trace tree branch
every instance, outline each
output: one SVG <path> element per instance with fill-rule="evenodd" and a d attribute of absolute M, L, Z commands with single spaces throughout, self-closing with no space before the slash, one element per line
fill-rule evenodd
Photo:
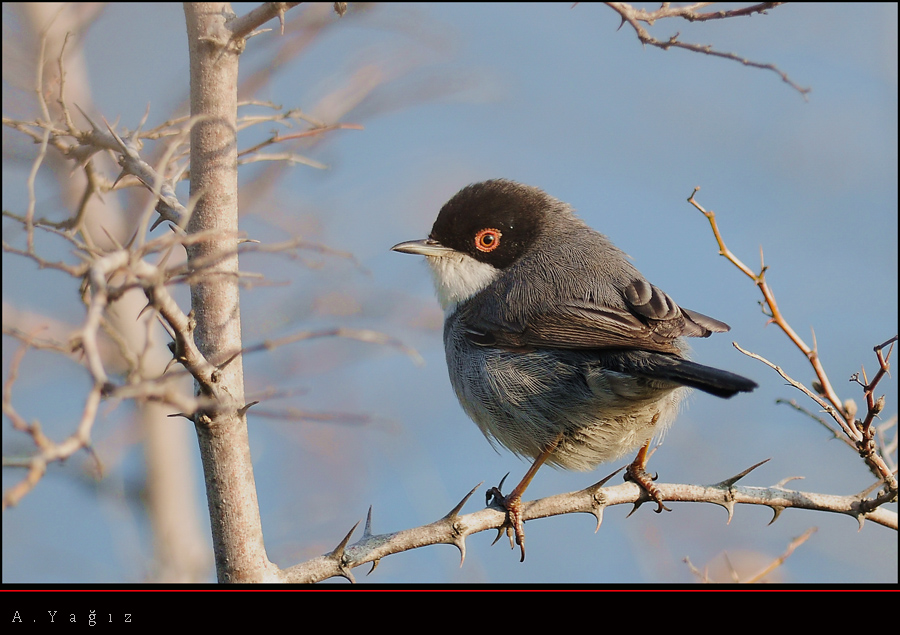
<path fill-rule="evenodd" d="M 678 41 L 681 33 L 677 33 L 664 42 L 655 38 L 638 23 L 644 22 L 652 26 L 657 20 L 679 17 L 691 22 L 750 16 L 756 14 L 766 14 L 767 10 L 785 3 L 779 2 L 761 3 L 736 10 L 707 13 L 697 13 L 696 9 L 707 6 L 713 3 L 698 3 L 682 7 L 672 7 L 667 3 L 663 3 L 661 8 L 651 12 L 635 8 L 630 4 L 617 2 L 604 3 L 619 14 L 623 24 L 628 23 L 634 30 L 642 44 L 649 45 L 665 50 L 674 47 L 708 55 L 736 61 L 744 65 L 771 71 L 777 74 L 806 100 L 811 88 L 798 86 L 789 76 L 774 65 L 752 61 L 735 54 L 717 50 L 711 45 L 702 45 Z"/>
<path fill-rule="evenodd" d="M 282 581 L 292 583 L 311 583 L 338 576 L 355 582 L 351 569 L 372 562 L 371 574 L 382 557 L 428 545 L 449 544 L 458 547 L 463 565 L 466 552 L 465 540 L 470 535 L 489 530 L 504 531 L 508 517 L 504 509 L 489 507 L 467 515 L 459 515 L 459 511 L 476 490 L 476 486 L 444 517 L 428 525 L 391 533 L 375 535 L 371 533 L 371 508 L 362 539 L 348 545 L 350 534 L 332 552 L 284 570 L 279 574 Z M 701 502 L 721 505 L 728 513 L 727 522 L 731 522 L 736 504 L 762 505 L 770 507 L 774 514 L 770 525 L 788 508 L 804 509 L 849 515 L 856 519 L 861 527 L 866 520 L 897 530 L 898 514 L 882 508 L 868 509 L 864 500 L 856 496 L 837 496 L 784 489 L 783 485 L 788 479 L 770 487 L 735 486 L 735 482 L 760 464 L 740 474 L 712 485 L 657 484 L 666 502 Z M 630 504 L 637 508 L 650 499 L 640 487 L 632 483 L 602 487 L 608 478 L 580 491 L 560 494 L 522 504 L 525 521 L 571 513 L 589 513 L 597 519 L 595 532 L 600 529 L 604 509 L 615 505 Z"/>

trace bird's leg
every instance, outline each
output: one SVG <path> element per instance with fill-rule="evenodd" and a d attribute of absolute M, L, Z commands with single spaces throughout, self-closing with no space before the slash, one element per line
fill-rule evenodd
<path fill-rule="evenodd" d="M 538 470 L 554 451 L 563 437 L 561 432 L 550 445 L 542 451 L 535 460 L 518 485 L 508 495 L 503 496 L 499 487 L 493 487 L 486 493 L 486 502 L 489 506 L 493 501 L 505 508 L 508 516 L 507 521 L 515 536 L 515 543 L 519 545 L 521 550 L 520 562 L 524 562 L 525 556 L 525 545 L 524 524 L 521 507 L 521 497 Z"/>
<path fill-rule="evenodd" d="M 646 492 L 652 500 L 658 504 L 657 513 L 671 510 L 663 504 L 661 492 L 658 487 L 653 483 L 656 477 L 652 477 L 645 469 L 648 456 L 648 449 L 650 442 L 648 441 L 641 449 L 633 462 L 626 468 L 625 479 L 634 482 Z"/>

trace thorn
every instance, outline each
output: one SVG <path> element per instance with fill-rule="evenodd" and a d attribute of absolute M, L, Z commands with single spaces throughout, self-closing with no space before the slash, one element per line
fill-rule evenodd
<path fill-rule="evenodd" d="M 855 515 L 858 521 L 859 526 L 858 528 L 858 532 L 862 531 L 865 520 L 865 515 L 861 513 L 860 513 L 855 514 Z"/>
<path fill-rule="evenodd" d="M 482 485 L 484 481 L 483 481 L 478 484 L 466 495 L 465 495 L 462 500 L 443 518 L 448 519 L 455 519 L 458 515 L 462 508 L 465 504 L 478 488 Z"/>
<path fill-rule="evenodd" d="M 224 362 L 216 367 L 220 370 L 225 369 L 226 367 L 241 355 L 241 352 L 239 351 L 224 361 Z"/>
<path fill-rule="evenodd" d="M 465 560 L 466 553 L 465 538 L 462 536 L 458 536 L 458 538 L 454 539 L 453 543 L 459 549 L 461 558 L 460 565 L 461 569 L 463 565 Z"/>
<path fill-rule="evenodd" d="M 257 400 L 249 403 L 245 405 L 241 408 L 238 411 L 238 415 L 242 417 L 243 417 L 250 408 L 255 405 L 259 403 L 261 403 Z"/>
<path fill-rule="evenodd" d="M 127 242 L 125 246 L 126 248 L 130 249 L 137 238 L 138 232 L 139 231 L 135 230 Z"/>
<path fill-rule="evenodd" d="M 355 584 L 355 579 L 349 567 L 347 566 L 348 562 L 345 555 L 345 548 L 348 543 L 351 536 L 361 521 L 358 521 L 351 529 L 334 551 L 325 555 L 335 560 L 338 564 L 341 575 L 349 581 Z"/>
<path fill-rule="evenodd" d="M 760 466 L 771 460 L 770 458 L 762 461 L 733 476 L 718 483 L 713 486 L 724 490 L 724 502 L 714 501 L 719 505 L 726 509 L 728 515 L 726 523 L 729 526 L 733 518 L 735 506 L 731 489 L 735 484 L 739 480 Z"/>
<path fill-rule="evenodd" d="M 113 244 L 117 250 L 121 250 L 123 247 L 119 242 L 105 227 L 101 226 L 102 230 L 106 236 Z"/>
<path fill-rule="evenodd" d="M 174 331 L 162 317 L 158 312 L 156 315 L 157 320 L 173 341 L 167 344 L 167 345 L 174 356 L 175 353 L 175 342 L 176 336 Z"/>
<path fill-rule="evenodd" d="M 768 458 L 750 467 L 738 474 L 722 481 L 715 486 L 724 487 L 731 487 L 739 480 L 757 468 L 771 460 L 771 458 Z"/>
<path fill-rule="evenodd" d="M 601 489 L 609 480 L 627 467 L 628 466 L 623 466 L 613 472 L 596 483 L 588 487 L 585 491 L 589 491 L 595 489 Z"/>
<path fill-rule="evenodd" d="M 349 541 L 351 536 L 357 527 L 360 521 L 358 521 L 351 529 L 338 546 L 331 552 L 325 555 L 335 559 L 341 559 L 344 555 L 344 550 Z"/>
<path fill-rule="evenodd" d="M 465 538 L 467 534 L 465 526 L 461 526 L 456 523 L 460 511 L 465 504 L 478 488 L 482 485 L 484 481 L 482 481 L 469 491 L 457 505 L 442 519 L 449 522 L 453 531 L 454 536 L 451 543 L 459 549 L 461 558 L 460 563 L 461 568 L 465 560 L 466 553 Z"/>
<path fill-rule="evenodd" d="M 127 154 L 128 147 L 119 135 L 115 132 L 114 127 L 119 123 L 118 119 L 111 125 L 103 116 L 103 121 L 107 129 L 110 134 L 116 141 L 119 145 L 119 149 L 123 154 Z"/>
<path fill-rule="evenodd" d="M 779 506 L 770 506 L 774 513 L 773 517 L 767 525 L 771 525 L 778 519 L 782 512 L 786 508 Z"/>
<path fill-rule="evenodd" d="M 372 528 L 372 517 L 373 507 L 374 506 L 370 505 L 367 514 L 366 523 L 364 529 L 363 535 L 363 539 L 369 538 L 373 535 L 371 530 Z M 375 570 L 380 562 L 380 558 L 372 561 L 372 566 L 370 570 L 366 573 L 366 577 L 367 576 L 371 575 Z"/>
<path fill-rule="evenodd" d="M 597 524 L 595 530 L 595 534 L 599 531 L 602 521 L 603 512 L 607 504 L 606 498 L 602 491 L 603 486 L 613 477 L 627 467 L 623 466 L 584 490 L 592 496 L 592 512 L 597 519 Z"/>
<path fill-rule="evenodd" d="M 728 500 L 723 503 L 718 503 L 722 506 L 727 510 L 728 516 L 726 523 L 726 525 L 730 525 L 730 523 L 733 517 L 734 509 L 734 500 Z"/>
<path fill-rule="evenodd" d="M 108 189 L 114 189 L 121 179 L 125 177 L 129 173 L 124 167 L 123 170 L 119 173 L 111 187 Z"/>
<path fill-rule="evenodd" d="M 502 536 L 505 530 L 510 539 L 511 548 L 514 548 L 512 530 L 511 526 L 505 525 L 497 528 L 498 533 L 494 540 L 492 541 L 491 546 L 497 543 Z"/>
<path fill-rule="evenodd" d="M 151 302 L 148 301 L 148 302 L 140 311 L 137 317 L 136 316 L 136 321 L 150 308 L 153 306 Z"/>
<path fill-rule="evenodd" d="M 604 503 L 599 503 L 593 511 L 594 514 L 597 519 L 597 524 L 595 530 L 595 535 L 599 530 L 602 522 L 603 512 L 605 508 L 606 504 Z"/>
<path fill-rule="evenodd" d="M 371 531 L 372 521 L 372 514 L 373 508 L 370 504 L 367 515 L 365 527 L 364 528 L 363 539 L 369 538 L 373 535 Z M 373 569 L 369 573 L 375 570 L 373 565 Z"/>
<path fill-rule="evenodd" d="M 91 126 L 94 132 L 99 132 L 99 128 L 76 102 L 75 106 L 81 113 L 87 121 Z"/>
<path fill-rule="evenodd" d="M 144 115 L 140 121 L 137 129 L 135 132 L 135 136 L 137 137 L 149 117 L 150 109 L 150 102 L 148 102 L 145 111 Z"/>

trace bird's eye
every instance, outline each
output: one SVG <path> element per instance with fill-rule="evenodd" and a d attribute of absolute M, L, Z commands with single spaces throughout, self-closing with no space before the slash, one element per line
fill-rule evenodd
<path fill-rule="evenodd" d="M 486 252 L 490 252 L 496 249 L 499 245 L 501 236 L 501 233 L 498 229 L 487 228 L 479 231 L 475 237 L 475 246 L 479 251 Z"/>

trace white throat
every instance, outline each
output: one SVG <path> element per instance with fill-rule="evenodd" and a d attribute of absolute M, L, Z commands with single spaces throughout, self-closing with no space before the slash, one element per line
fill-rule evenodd
<path fill-rule="evenodd" d="M 446 315 L 450 315 L 455 311 L 458 304 L 468 299 L 488 286 L 500 275 L 500 271 L 491 265 L 481 262 L 465 254 L 459 252 L 441 256 L 426 256 L 426 260 L 430 266 L 438 299 Z"/>

